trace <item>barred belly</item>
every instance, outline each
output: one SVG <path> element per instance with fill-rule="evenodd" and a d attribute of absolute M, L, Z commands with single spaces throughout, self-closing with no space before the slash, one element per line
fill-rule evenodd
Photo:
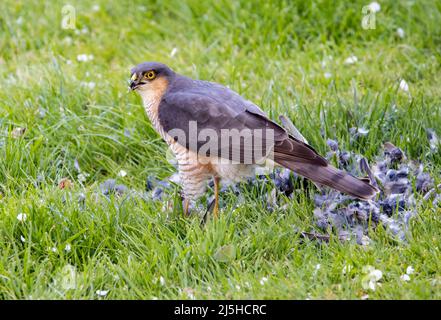
<path fill-rule="evenodd" d="M 185 199 L 194 200 L 203 195 L 206 190 L 207 183 L 216 173 L 210 163 L 206 161 L 199 161 L 196 153 L 191 151 L 180 145 L 174 141 L 169 145 L 177 160 L 179 173 L 182 186 L 182 192 Z"/>
<path fill-rule="evenodd" d="M 190 200 L 194 200 L 203 195 L 206 190 L 207 182 L 214 177 L 219 177 L 223 182 L 230 183 L 235 183 L 254 175 L 255 165 L 236 164 L 215 158 L 210 158 L 199 156 L 199 158 L 195 152 L 189 150 L 175 142 L 170 143 L 170 147 L 176 157 L 183 190 L 183 196 Z"/>

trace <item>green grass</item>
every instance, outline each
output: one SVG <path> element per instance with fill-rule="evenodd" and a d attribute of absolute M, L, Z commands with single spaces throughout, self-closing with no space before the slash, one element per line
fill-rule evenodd
<path fill-rule="evenodd" d="M 372 244 L 366 247 L 331 239 L 329 245 L 300 239 L 298 231 L 316 228 L 312 215 L 313 204 L 306 191 L 288 202 L 288 208 L 270 213 L 255 198 L 254 191 L 245 192 L 246 203 L 233 210 L 238 198 L 233 194 L 223 194 L 224 207 L 219 220 L 201 227 L 197 218 L 181 219 L 178 210 L 166 209 L 178 196 L 178 188 L 165 204 L 134 199 L 106 198 L 100 194 L 99 184 L 111 177 L 135 190 L 144 190 L 146 176 L 167 177 L 174 169 L 166 160 L 165 145 L 151 127 L 137 96 L 126 91 L 130 68 L 139 62 L 155 60 L 166 63 L 179 73 L 228 85 L 263 108 L 275 120 L 280 113 L 288 115 L 312 145 L 322 153 L 327 152 L 324 136 L 339 140 L 342 147 L 364 154 L 371 162 L 379 152 L 383 142 L 389 140 L 406 151 L 408 157 L 422 161 L 440 184 L 441 153 L 431 153 L 425 131 L 429 126 L 441 134 L 441 3 L 433 1 L 381 1 L 381 10 L 376 17 L 376 30 L 361 29 L 362 7 L 370 1 L 296 1 L 280 1 L 270 4 L 265 1 L 219 1 L 214 4 L 197 1 L 94 1 L 72 1 L 76 14 L 76 31 L 61 29 L 63 1 L 46 2 L 5 0 L 0 3 L 0 299 L 98 299 L 97 290 L 108 290 L 106 299 L 198 298 L 357 299 L 368 293 L 370 298 L 441 298 L 441 220 L 440 209 L 423 203 L 418 207 L 419 215 L 411 221 L 408 243 L 398 243 L 382 228 L 371 231 Z M 382 286 L 373 291 L 362 289 L 363 268 L 366 264 L 383 271 Z M 348 127 L 362 126 L 370 130 L 369 135 L 354 146 L 349 146 Z M 235 252 L 226 263 L 219 261 L 217 252 L 223 245 Z M 59 190 L 57 182 L 66 176 L 75 183 L 71 190 Z M 399 280 L 409 265 L 416 269 L 409 282 Z M 93 54 L 94 60 L 86 62 L 76 61 L 79 54 Z M 74 166 L 75 158 L 87 177 L 82 182 Z M 400 78 L 409 83 L 410 95 L 399 89 Z M 18 127 L 27 128 L 23 136 L 14 139 L 13 130 Z M 359 59 L 353 66 L 343 63 L 352 54 Z M 396 28 L 404 28 L 405 38 L 396 37 Z M 354 266 L 348 274 L 341 274 L 345 264 Z M 28 215 L 23 223 L 16 218 L 19 212 Z M 126 177 L 116 177 L 121 168 L 128 172 Z M 77 200 L 82 193 L 87 197 L 84 204 Z M 95 82 L 95 88 L 88 88 L 83 82 Z M 125 128 L 132 131 L 128 138 L 124 133 Z M 262 277 L 269 280 L 260 285 Z"/>

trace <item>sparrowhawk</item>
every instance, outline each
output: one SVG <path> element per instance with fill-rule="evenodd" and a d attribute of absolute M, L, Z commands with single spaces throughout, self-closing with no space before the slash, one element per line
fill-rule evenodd
<path fill-rule="evenodd" d="M 131 69 L 130 89 L 137 91 L 142 98 L 145 110 L 153 126 L 170 147 L 176 157 L 183 190 L 184 210 L 188 214 L 189 203 L 204 194 L 208 180 L 214 179 L 215 202 L 213 211 L 216 218 L 218 211 L 219 180 L 237 181 L 252 176 L 256 167 L 271 161 L 313 181 L 315 184 L 328 186 L 360 199 L 370 199 L 379 191 L 367 181 L 353 176 L 332 166 L 309 145 L 297 139 L 272 120 L 257 106 L 230 89 L 217 83 L 192 79 L 176 73 L 164 64 L 156 62 L 144 62 Z M 245 131 L 249 133 L 235 140 L 234 135 Z M 232 137 L 224 138 L 228 132 L 233 132 Z M 180 132 L 184 137 L 178 137 Z"/>

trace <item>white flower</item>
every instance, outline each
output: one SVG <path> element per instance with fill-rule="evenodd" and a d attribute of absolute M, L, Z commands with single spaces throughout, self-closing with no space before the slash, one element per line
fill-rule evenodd
<path fill-rule="evenodd" d="M 408 266 L 406 270 L 406 274 L 409 275 L 413 274 L 415 270 L 414 269 L 412 266 Z"/>
<path fill-rule="evenodd" d="M 241 287 L 239 285 L 237 285 L 235 286 L 236 290 L 239 290 L 237 291 L 241 290 Z"/>
<path fill-rule="evenodd" d="M 183 291 L 187 296 L 189 299 L 193 300 L 197 299 L 196 298 L 194 294 L 194 290 L 191 288 L 184 288 Z"/>
<path fill-rule="evenodd" d="M 209 285 L 207 288 L 207 291 L 211 292 L 212 290 L 212 289 Z"/>
<path fill-rule="evenodd" d="M 325 74 L 324 72 L 324 76 L 327 80 L 328 79 L 332 77 L 332 73 L 326 72 Z"/>
<path fill-rule="evenodd" d="M 16 19 L 16 23 L 17 25 L 21 25 L 23 22 L 23 17 L 20 16 L 20 17 Z"/>
<path fill-rule="evenodd" d="M 379 3 L 374 1 L 375 2 L 370 3 L 368 6 L 371 11 L 375 13 L 380 11 L 381 7 Z"/>
<path fill-rule="evenodd" d="M 262 277 L 260 281 L 260 284 L 262 285 L 266 284 L 264 283 L 268 281 L 268 278 L 266 277 Z"/>
<path fill-rule="evenodd" d="M 77 56 L 77 60 L 80 62 L 86 62 L 92 60 L 93 60 L 94 56 L 90 54 L 89 55 L 87 54 L 80 54 L 78 55 Z"/>
<path fill-rule="evenodd" d="M 123 177 L 125 177 L 127 174 L 128 173 L 124 170 L 120 170 L 118 174 L 118 176 Z"/>
<path fill-rule="evenodd" d="M 86 173 L 80 173 L 78 176 L 78 181 L 83 182 L 85 182 L 86 181 L 88 176 L 90 175 Z"/>
<path fill-rule="evenodd" d="M 398 28 L 396 31 L 396 32 L 398 36 L 398 37 L 403 38 L 404 38 L 405 34 L 404 30 L 402 28 Z"/>
<path fill-rule="evenodd" d="M 400 278 L 401 280 L 406 282 L 410 281 L 410 276 L 408 274 L 404 274 L 400 276 Z"/>
<path fill-rule="evenodd" d="M 170 55 L 170 57 L 174 57 L 178 51 L 179 50 L 175 47 L 174 47 L 171 52 Z"/>
<path fill-rule="evenodd" d="M 344 275 L 350 272 L 352 269 L 353 268 L 352 265 L 348 265 L 350 264 L 346 265 L 345 265 L 342 270 L 342 272 Z"/>
<path fill-rule="evenodd" d="M 22 222 L 26 221 L 27 217 L 28 216 L 24 213 L 20 213 L 17 215 L 17 219 Z"/>
<path fill-rule="evenodd" d="M 370 295 L 366 294 L 362 296 L 361 297 L 362 300 L 366 300 L 370 297 L 368 296 Z"/>
<path fill-rule="evenodd" d="M 358 60 L 358 58 L 356 56 L 353 55 L 349 56 L 349 57 L 345 59 L 344 63 L 349 65 L 352 64 L 356 63 Z"/>
<path fill-rule="evenodd" d="M 407 83 L 404 79 L 401 79 L 399 86 L 400 89 L 406 92 L 410 91 L 409 90 L 409 87 Z"/>
<path fill-rule="evenodd" d="M 52 247 L 51 250 L 52 252 L 56 253 L 57 252 L 57 248 L 56 247 Z"/>
<path fill-rule="evenodd" d="M 20 240 L 24 243 L 26 241 L 24 237 L 22 236 L 20 236 Z"/>
<path fill-rule="evenodd" d="M 89 89 L 94 89 L 96 85 L 96 83 L 94 82 L 81 82 L 81 85 Z"/>
<path fill-rule="evenodd" d="M 97 4 L 96 4 L 92 6 L 92 11 L 96 12 L 100 10 L 100 6 Z"/>
<path fill-rule="evenodd" d="M 378 270 L 371 266 L 366 266 L 363 268 L 363 272 L 367 274 L 362 278 L 362 286 L 365 290 L 369 289 L 373 291 L 375 291 L 377 285 L 381 285 L 376 283 L 383 277 L 382 271 Z"/>
<path fill-rule="evenodd" d="M 161 275 L 159 279 L 161 286 L 164 286 L 165 284 L 165 280 Z"/>
<path fill-rule="evenodd" d="M 66 252 L 70 252 L 71 250 L 71 246 L 68 242 L 68 244 L 66 244 L 64 249 Z"/>
<path fill-rule="evenodd" d="M 320 269 L 321 268 L 321 264 L 317 264 L 315 267 L 315 269 L 316 271 Z"/>
<path fill-rule="evenodd" d="M 98 296 L 103 297 L 107 295 L 109 291 L 107 290 L 97 290 L 96 293 Z"/>

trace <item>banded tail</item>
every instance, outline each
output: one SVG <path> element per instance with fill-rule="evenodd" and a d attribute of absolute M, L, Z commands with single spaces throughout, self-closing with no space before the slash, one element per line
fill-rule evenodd
<path fill-rule="evenodd" d="M 274 161 L 280 165 L 291 170 L 300 175 L 311 180 L 315 183 L 327 186 L 357 198 L 365 200 L 371 199 L 378 193 L 378 189 L 365 180 L 357 178 L 348 173 L 333 167 L 310 146 L 292 137 L 290 137 L 274 148 Z"/>

